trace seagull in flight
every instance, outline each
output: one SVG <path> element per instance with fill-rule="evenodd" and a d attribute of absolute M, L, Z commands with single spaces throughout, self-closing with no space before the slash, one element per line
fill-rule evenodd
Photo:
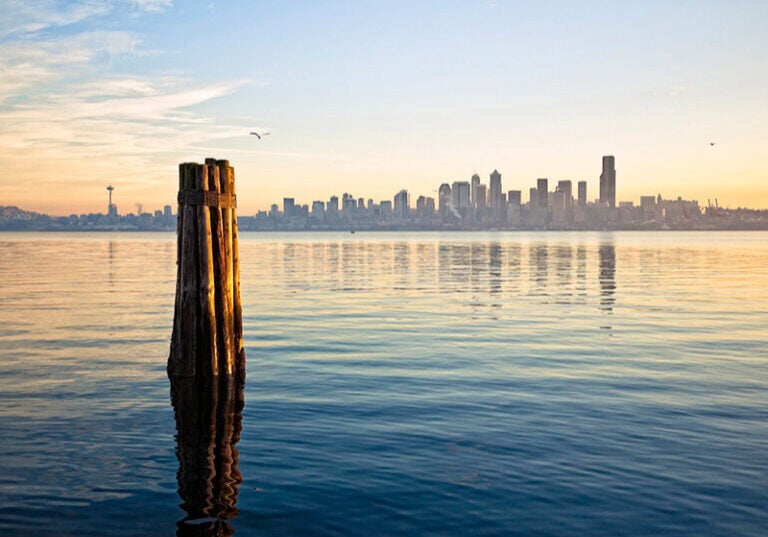
<path fill-rule="evenodd" d="M 715 144 L 715 142 L 710 142 L 710 146 L 714 146 Z"/>
<path fill-rule="evenodd" d="M 259 139 L 262 139 L 262 137 L 271 134 L 268 132 L 263 132 L 261 133 L 253 131 L 249 133 L 255 136 Z"/>

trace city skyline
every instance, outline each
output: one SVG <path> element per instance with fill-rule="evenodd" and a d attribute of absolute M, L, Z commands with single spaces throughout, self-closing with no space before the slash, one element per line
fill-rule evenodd
<path fill-rule="evenodd" d="M 160 207 L 175 196 L 177 164 L 212 154 L 229 158 L 238 168 L 240 208 L 249 214 L 265 208 L 288 192 L 305 193 L 308 199 L 320 199 L 333 192 L 362 192 L 376 199 L 388 199 L 405 184 L 414 192 L 432 193 L 433 185 L 465 179 L 474 170 L 500 170 L 508 184 L 524 186 L 537 177 L 595 182 L 594 154 L 621 155 L 621 180 L 615 193 L 617 203 L 659 191 L 670 197 L 698 195 L 700 201 L 718 198 L 722 206 L 768 208 L 768 163 L 763 155 L 768 132 L 768 108 L 765 103 L 768 6 L 763 2 L 644 3 L 640 5 L 553 2 L 545 4 L 479 1 L 335 5 L 230 2 L 151 0 L 84 1 L 8 0 L 0 34 L 0 162 L 5 172 L 0 182 L 0 204 L 58 215 L 102 210 L 104 185 L 116 185 L 123 206 Z M 272 135 L 261 140 L 248 133 L 269 130 Z"/>
<path fill-rule="evenodd" d="M 615 155 L 604 155 L 602 159 L 602 171 L 590 190 L 590 180 L 559 179 L 552 181 L 551 185 L 556 185 L 556 189 L 551 191 L 549 187 L 549 178 L 537 178 L 529 189 L 528 199 L 522 197 L 527 185 L 514 185 L 510 188 L 504 189 L 502 182 L 502 175 L 495 167 L 489 175 L 489 183 L 483 183 L 481 175 L 474 171 L 469 181 L 456 180 L 442 183 L 439 188 L 423 192 L 415 192 L 403 184 L 392 196 L 377 199 L 363 193 L 333 192 L 327 193 L 324 199 L 299 199 L 294 193 L 286 193 L 277 200 L 272 200 L 266 207 L 257 209 L 254 214 L 262 212 L 272 212 L 279 206 L 289 200 L 292 208 L 305 206 L 313 212 L 318 206 L 322 211 L 327 203 L 342 203 L 338 209 L 343 210 L 344 197 L 347 197 L 357 205 L 361 200 L 367 204 L 374 202 L 391 202 L 397 206 L 399 196 L 405 192 L 407 199 L 406 207 L 414 209 L 411 199 L 412 194 L 439 202 L 441 189 L 447 186 L 453 206 L 458 208 L 462 203 L 457 200 L 454 187 L 459 184 L 465 189 L 459 197 L 466 196 L 467 202 L 472 208 L 478 208 L 478 197 L 483 199 L 481 207 L 499 207 L 503 195 L 505 203 L 513 203 L 507 196 L 515 192 L 517 205 L 536 203 L 547 207 L 551 200 L 539 198 L 538 193 L 542 191 L 547 192 L 563 191 L 567 202 L 583 206 L 587 204 L 604 204 L 609 207 L 616 208 L 621 204 L 642 202 L 643 198 L 663 196 L 663 192 L 651 193 L 647 192 L 634 199 L 617 199 L 616 194 L 616 180 Z M 721 204 L 717 197 L 704 200 L 689 194 L 675 196 L 671 199 L 689 199 L 699 202 L 706 202 L 706 206 L 729 208 Z M 112 204 L 112 192 L 116 189 L 111 185 L 107 186 L 108 195 L 107 214 L 118 213 L 117 204 Z M 150 208 L 150 213 L 157 211 L 165 212 L 171 200 L 155 208 Z M 732 208 L 761 209 L 758 207 L 740 206 Z M 143 207 L 143 203 L 136 203 L 136 207 Z M 129 210 L 122 214 L 130 214 Z"/>
<path fill-rule="evenodd" d="M 667 230 L 768 229 L 768 210 L 741 208 L 733 210 L 719 206 L 718 200 L 707 199 L 706 206 L 701 206 L 697 199 L 663 198 L 662 193 L 640 196 L 639 201 L 616 199 L 617 172 L 614 155 L 603 155 L 597 197 L 590 198 L 588 181 L 556 180 L 539 177 L 529 189 L 528 199 L 524 201 L 522 189 L 504 189 L 501 173 L 495 168 L 488 177 L 487 185 L 476 171 L 469 180 L 440 184 L 436 197 L 412 194 L 407 188 L 400 189 L 391 199 L 377 199 L 345 192 L 340 196 L 333 194 L 326 199 L 307 200 L 286 196 L 266 209 L 250 214 L 240 211 L 240 231 L 278 231 L 433 230 L 533 230 L 537 231 L 554 230 Z M 106 187 L 108 200 L 106 213 L 73 214 L 56 218 L 0 205 L 0 229 L 10 230 L 131 231 L 158 231 L 176 229 L 176 219 L 170 204 L 146 213 L 141 203 L 136 204 L 136 213 L 121 214 L 112 196 L 115 189 L 111 184 Z"/>

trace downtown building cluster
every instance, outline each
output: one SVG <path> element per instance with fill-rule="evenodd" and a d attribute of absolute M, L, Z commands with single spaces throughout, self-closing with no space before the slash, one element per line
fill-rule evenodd
<path fill-rule="evenodd" d="M 662 199 L 661 195 L 641 197 L 639 206 L 629 202 L 616 202 L 616 170 L 614 156 L 603 156 L 599 179 L 599 191 L 596 199 L 588 200 L 588 181 L 559 180 L 551 183 L 548 178 L 539 178 L 527 193 L 527 202 L 523 203 L 523 190 L 503 190 L 501 173 L 494 169 L 486 185 L 476 173 L 468 180 L 440 184 L 436 198 L 420 195 L 413 205 L 410 193 L 402 189 L 391 199 L 378 202 L 344 193 L 341 198 L 334 195 L 328 201 L 316 200 L 310 205 L 298 205 L 294 198 L 284 198 L 282 208 L 274 203 L 268 211 L 261 211 L 251 218 L 245 218 L 241 225 L 244 229 L 263 230 L 331 230 L 422 229 L 430 230 L 449 229 L 478 230 L 492 229 L 555 230 L 584 229 L 694 229 L 703 227 L 701 209 L 696 201 Z"/>
<path fill-rule="evenodd" d="M 379 202 L 345 193 L 340 197 L 333 195 L 328 201 L 316 200 L 310 205 L 298 205 L 294 198 L 284 197 L 282 207 L 274 203 L 268 211 L 261 211 L 254 215 L 239 214 L 238 219 L 241 231 L 310 230 L 597 230 L 611 229 L 644 230 L 664 229 L 733 230 L 768 229 L 768 210 L 742 208 L 727 209 L 710 200 L 702 210 L 697 201 L 662 198 L 661 194 L 641 196 L 638 204 L 628 201 L 616 202 L 616 170 L 614 156 L 603 156 L 596 197 L 589 201 L 588 181 L 537 179 L 527 192 L 527 202 L 523 202 L 523 190 L 503 190 L 501 174 L 496 170 L 491 173 L 488 185 L 484 184 L 478 174 L 473 174 L 469 181 L 456 181 L 439 185 L 436 198 L 420 195 L 413 204 L 409 191 L 402 189 L 392 199 Z M 167 231 L 176 229 L 176 217 L 170 204 L 150 214 L 138 203 L 136 213 L 120 214 L 112 199 L 112 188 L 110 184 L 107 212 L 56 217 L 23 210 L 16 207 L 0 207 L 0 230 L 113 231 Z"/>

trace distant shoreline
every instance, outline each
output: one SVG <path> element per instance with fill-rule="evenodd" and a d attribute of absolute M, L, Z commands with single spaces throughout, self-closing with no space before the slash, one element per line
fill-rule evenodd
<path fill-rule="evenodd" d="M 695 232 L 700 233 L 746 231 L 768 231 L 768 225 L 761 227 L 750 227 L 716 228 L 711 229 L 699 228 L 651 229 L 610 228 L 604 229 L 595 228 L 573 229 L 434 229 L 417 228 L 409 229 L 373 229 L 355 230 L 354 234 L 383 233 L 496 233 L 556 233 L 631 232 L 645 233 L 652 232 L 664 233 L 675 232 Z M 122 233 L 126 234 L 143 233 L 176 233 L 176 229 L 35 229 L 7 229 L 0 226 L 0 233 Z M 281 233 L 304 234 L 338 233 L 354 235 L 348 229 L 258 229 L 244 230 L 240 229 L 239 234 L 272 234 Z"/>

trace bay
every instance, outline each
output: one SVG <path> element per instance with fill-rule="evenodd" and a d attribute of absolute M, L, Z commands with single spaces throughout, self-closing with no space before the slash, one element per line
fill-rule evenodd
<path fill-rule="evenodd" d="M 244 535 L 763 535 L 768 521 L 768 232 L 572 233 L 482 233 L 242 233 L 240 249 L 247 371 L 237 465 L 241 477 L 234 515 L 214 530 Z M 0 238 L 0 533 L 14 535 L 183 535 L 214 531 L 204 523 L 188 524 L 180 504 L 176 428 L 165 368 L 173 313 L 176 247 L 174 234 L 1 233 Z"/>

